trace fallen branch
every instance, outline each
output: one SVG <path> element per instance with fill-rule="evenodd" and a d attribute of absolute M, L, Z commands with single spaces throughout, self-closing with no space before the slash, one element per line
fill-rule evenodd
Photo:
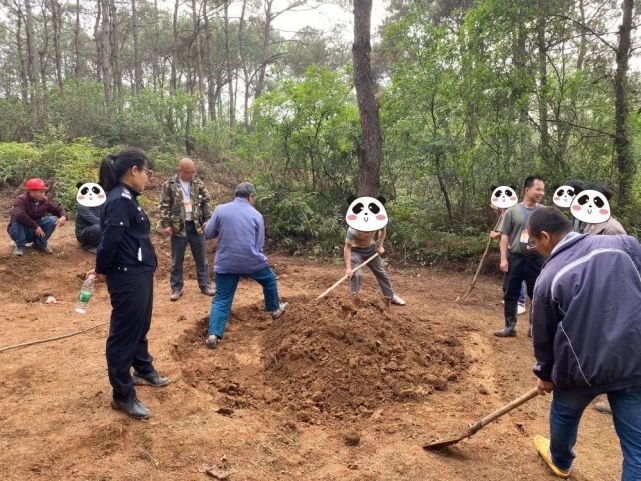
<path fill-rule="evenodd" d="M 102 326 L 106 325 L 110 323 L 110 320 L 102 323 L 95 326 L 71 333 L 59 336 L 43 339 L 35 340 L 13 345 L 11 345 L 0 348 L 0 352 L 6 351 L 12 349 L 43 343 L 62 339 L 70 337 L 84 333 Z"/>

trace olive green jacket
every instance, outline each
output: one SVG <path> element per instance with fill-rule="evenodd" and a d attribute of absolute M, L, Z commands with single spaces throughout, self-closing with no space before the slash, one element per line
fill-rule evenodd
<path fill-rule="evenodd" d="M 185 211 L 183 203 L 183 193 L 177 174 L 167 180 L 163 185 L 161 192 L 159 205 L 160 215 L 160 224 L 161 228 L 172 227 L 174 236 L 184 237 L 186 235 L 185 230 Z M 210 199 L 206 188 L 202 180 L 194 177 L 192 181 L 192 187 L 190 196 L 192 207 L 192 215 L 197 231 L 202 234 L 205 226 L 212 214 L 212 209 L 210 205 Z"/>

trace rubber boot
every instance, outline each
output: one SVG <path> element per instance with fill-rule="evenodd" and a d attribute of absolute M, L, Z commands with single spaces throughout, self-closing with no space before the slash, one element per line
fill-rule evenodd
<path fill-rule="evenodd" d="M 494 332 L 494 335 L 498 337 L 512 337 L 516 336 L 517 310 L 518 304 L 518 300 L 506 300 L 504 306 L 505 328 Z"/>

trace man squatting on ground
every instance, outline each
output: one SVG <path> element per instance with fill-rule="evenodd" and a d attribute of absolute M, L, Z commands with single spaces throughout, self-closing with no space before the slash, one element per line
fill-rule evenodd
<path fill-rule="evenodd" d="M 641 357 L 638 350 L 641 345 L 641 246 L 636 238 L 627 235 L 607 236 L 582 235 L 572 231 L 571 222 L 557 209 L 544 207 L 531 214 L 528 230 L 539 252 L 548 257 L 534 289 L 532 332 L 536 363 L 533 370 L 538 379 L 538 390 L 553 393 L 550 415 L 550 440 L 538 435 L 534 440 L 536 449 L 556 475 L 563 478 L 569 477 L 574 457 L 573 448 L 576 442 L 578 427 L 583 411 L 597 395 L 606 393 L 611 406 L 614 424 L 623 452 L 622 481 L 641 481 Z"/>
<path fill-rule="evenodd" d="M 67 213 L 63 208 L 47 199 L 45 192 L 47 188 L 43 180 L 39 178 L 32 178 L 25 182 L 26 192 L 21 194 L 15 199 L 8 228 L 8 234 L 15 243 L 13 256 L 22 256 L 27 243 L 34 242 L 34 247 L 46 254 L 52 254 L 52 249 L 48 246 L 48 241 L 56 228 L 64 225 L 68 217 Z"/>
<path fill-rule="evenodd" d="M 182 294 L 184 285 L 183 276 L 184 255 L 188 242 L 196 265 L 198 283 L 201 291 L 204 295 L 213 296 L 214 292 L 211 286 L 211 282 L 206 254 L 206 242 L 204 234 L 204 227 L 211 216 L 211 209 L 209 196 L 203 181 L 194 176 L 196 171 L 195 163 L 190 158 L 183 158 L 179 162 L 177 175 L 168 179 L 163 185 L 161 192 L 159 205 L 160 217 L 160 225 L 165 235 L 171 235 L 172 264 L 170 278 L 171 300 L 176 302 Z"/>

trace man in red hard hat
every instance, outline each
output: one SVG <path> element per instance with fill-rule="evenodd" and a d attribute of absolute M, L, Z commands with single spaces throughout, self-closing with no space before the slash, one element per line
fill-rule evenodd
<path fill-rule="evenodd" d="M 26 243 L 33 242 L 35 247 L 46 254 L 52 254 L 52 249 L 48 246 L 48 241 L 56 227 L 63 227 L 69 215 L 63 208 L 47 199 L 45 192 L 47 188 L 43 180 L 39 178 L 30 178 L 25 184 L 26 191 L 16 198 L 11 213 L 11 218 L 8 228 L 9 235 L 15 243 L 14 256 L 23 256 Z"/>

